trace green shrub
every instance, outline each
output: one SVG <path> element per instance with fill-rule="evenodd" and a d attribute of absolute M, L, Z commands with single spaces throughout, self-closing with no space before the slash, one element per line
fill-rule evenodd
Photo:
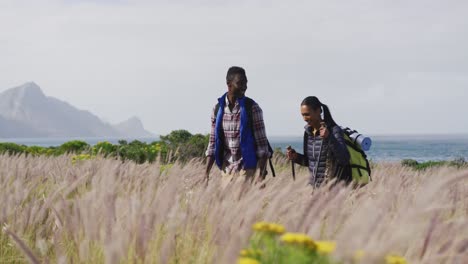
<path fill-rule="evenodd" d="M 445 166 L 452 166 L 460 168 L 461 167 L 468 166 L 468 165 L 464 158 L 457 158 L 457 159 L 450 161 L 430 161 L 422 162 L 420 163 L 415 160 L 411 159 L 405 159 L 401 161 L 402 166 L 410 167 L 417 170 L 424 170 L 432 167 Z"/>
<path fill-rule="evenodd" d="M 401 161 L 401 165 L 409 167 L 414 167 L 412 168 L 416 167 L 419 164 L 416 160 L 410 159 L 405 159 Z"/>
<path fill-rule="evenodd" d="M 97 155 L 99 154 L 104 156 L 105 157 L 112 156 L 116 156 L 117 146 L 114 145 L 109 142 L 105 141 L 103 142 L 99 142 L 95 145 L 92 148 L 92 153 L 93 155 Z"/>
<path fill-rule="evenodd" d="M 35 156 L 43 155 L 47 155 L 48 148 L 37 146 L 28 146 L 25 151 L 29 154 Z"/>
<path fill-rule="evenodd" d="M 141 164 L 147 161 L 147 157 L 148 157 L 147 153 L 145 149 L 147 143 L 143 143 L 137 140 L 134 140 L 128 144 L 122 145 L 119 148 L 119 155 L 122 160 L 131 160 L 139 164 Z"/>
<path fill-rule="evenodd" d="M 172 131 L 169 135 L 163 135 L 160 137 L 162 141 L 174 146 L 181 145 L 179 144 L 187 143 L 192 137 L 192 135 L 189 131 L 185 130 L 174 130 L 176 131 Z"/>
<path fill-rule="evenodd" d="M 4 143 L 0 143 L 0 154 L 5 154 L 13 155 L 20 154 L 25 152 L 27 148 L 25 145 L 20 145 L 13 143 L 6 142 Z"/>
<path fill-rule="evenodd" d="M 89 150 L 90 146 L 89 144 L 83 141 L 77 140 L 72 140 L 74 141 L 70 141 L 63 143 L 61 146 L 60 145 L 56 154 L 75 153 L 80 153 L 86 150 Z"/>
<path fill-rule="evenodd" d="M 195 134 L 197 135 L 192 136 L 187 142 L 178 144 L 177 147 L 175 154 L 175 158 L 182 162 L 185 162 L 195 157 L 203 157 L 207 147 L 209 139 L 209 135 Z"/>
<path fill-rule="evenodd" d="M 203 157 L 209 141 L 209 135 L 197 134 L 193 135 L 189 132 L 185 130 L 177 130 L 171 132 L 169 135 L 161 136 L 161 141 L 155 141 L 150 144 L 136 140 L 129 142 L 125 140 L 119 140 L 117 145 L 106 141 L 100 142 L 91 147 L 88 143 L 78 140 L 68 141 L 57 147 L 53 146 L 49 147 L 31 146 L 20 145 L 13 143 L 0 143 L 0 154 L 6 153 L 10 155 L 25 153 L 35 156 L 41 155 L 54 156 L 65 154 L 84 154 L 93 156 L 100 155 L 107 157 L 116 157 L 124 161 L 131 160 L 139 164 L 147 162 L 154 162 L 159 156 L 163 164 L 172 163 L 176 160 L 186 162 L 193 158 Z"/>

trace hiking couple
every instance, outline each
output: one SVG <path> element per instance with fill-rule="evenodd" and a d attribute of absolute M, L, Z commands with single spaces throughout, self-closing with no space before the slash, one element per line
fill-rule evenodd
<path fill-rule="evenodd" d="M 208 181 L 210 172 L 214 162 L 222 171 L 222 182 L 223 186 L 235 181 L 252 182 L 259 183 L 265 178 L 267 161 L 273 153 L 267 139 L 262 110 L 256 102 L 245 96 L 248 81 L 244 68 L 234 66 L 228 69 L 226 80 L 228 91 L 218 99 L 211 116 L 211 130 L 209 144 L 206 153 L 208 159 L 206 171 L 206 180 Z M 302 101 L 300 110 L 303 118 L 306 123 L 304 137 L 304 145 L 303 154 L 297 153 L 294 149 L 288 148 L 287 153 L 288 159 L 302 166 L 308 166 L 310 173 L 309 184 L 317 188 L 327 179 L 333 177 L 349 182 L 351 178 L 348 171 L 340 169 L 349 163 L 350 156 L 346 146 L 342 129 L 334 122 L 328 107 L 320 102 L 318 98 L 309 96 Z"/>

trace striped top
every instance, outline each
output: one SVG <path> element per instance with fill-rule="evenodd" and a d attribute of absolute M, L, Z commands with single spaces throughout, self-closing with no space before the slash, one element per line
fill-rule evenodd
<path fill-rule="evenodd" d="M 350 156 L 345 143 L 343 132 L 339 126 L 335 126 L 330 129 L 329 127 L 330 133 L 326 139 L 321 138 L 318 131 L 314 135 L 310 127 L 306 124 L 304 138 L 304 155 L 298 153 L 297 157 L 295 161 L 297 163 L 304 166 L 308 166 L 310 173 L 309 183 L 315 187 L 319 187 L 326 179 L 326 178 L 331 176 L 333 177 L 336 175 L 326 175 L 327 169 L 327 159 L 329 158 L 333 159 L 332 165 L 341 166 L 345 166 L 349 164 Z M 336 171 L 336 168 L 330 168 L 332 172 Z"/>

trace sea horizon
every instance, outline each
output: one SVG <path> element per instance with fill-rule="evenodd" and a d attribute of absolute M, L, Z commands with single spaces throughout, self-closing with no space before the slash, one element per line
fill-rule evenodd
<path fill-rule="evenodd" d="M 388 134 L 386 135 L 371 135 L 372 143 L 370 150 L 366 152 L 369 159 L 375 161 L 400 161 L 406 159 L 413 159 L 419 162 L 461 159 L 468 160 L 468 134 L 403 134 L 395 135 Z M 30 138 L 0 138 L 0 142 L 9 142 L 29 146 L 55 147 L 72 140 L 81 140 L 91 145 L 94 145 L 102 141 L 107 141 L 113 144 L 118 144 L 118 141 L 123 140 L 129 142 L 136 140 L 147 143 L 160 140 L 159 136 L 154 137 L 123 137 L 119 138 L 109 137 L 52 137 Z M 296 136 L 269 136 L 269 140 L 273 149 L 279 149 L 284 152 L 287 146 L 291 146 L 302 154 L 303 143 L 302 135 Z"/>

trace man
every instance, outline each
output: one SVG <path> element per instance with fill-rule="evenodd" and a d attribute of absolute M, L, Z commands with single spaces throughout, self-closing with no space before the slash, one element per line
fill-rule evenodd
<path fill-rule="evenodd" d="M 211 117 L 211 130 L 209 144 L 206 153 L 208 160 L 206 172 L 206 180 L 208 181 L 210 171 L 214 163 L 223 171 L 223 182 L 224 188 L 230 181 L 237 180 L 253 181 L 257 167 L 259 168 L 258 175 L 255 182 L 262 181 L 265 175 L 266 163 L 271 154 L 269 151 L 262 111 L 258 104 L 244 95 L 247 89 L 247 79 L 244 68 L 233 66 L 227 72 L 226 80 L 228 91 L 223 96 L 218 99 L 218 103 L 214 108 Z"/>

